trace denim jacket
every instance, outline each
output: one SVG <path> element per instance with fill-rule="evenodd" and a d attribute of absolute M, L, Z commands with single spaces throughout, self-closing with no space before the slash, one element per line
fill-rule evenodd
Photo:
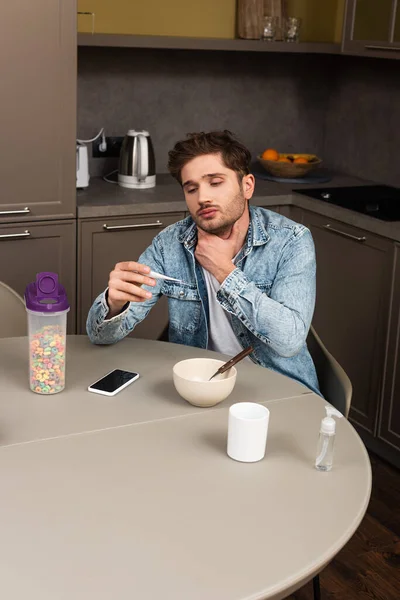
<path fill-rule="evenodd" d="M 316 264 L 314 246 L 311 234 L 307 228 L 271 211 L 250 205 L 250 224 L 244 246 L 235 261 L 235 268 L 222 283 L 216 297 L 228 314 L 235 334 L 243 348 L 251 345 L 254 349 L 250 357 L 255 363 L 274 370 L 297 380 L 315 392 L 320 393 L 315 368 L 305 342 L 314 312 Z M 161 295 L 167 296 L 169 307 L 169 341 L 207 349 L 208 339 L 208 298 L 202 270 L 194 255 L 197 239 L 197 227 L 190 216 L 160 232 L 137 260 L 152 269 L 182 281 L 183 283 L 157 280 L 155 287 L 142 286 L 152 292 L 152 298 L 139 303 L 130 303 L 125 311 L 109 320 L 104 320 L 109 311 L 105 291 L 96 298 L 87 318 L 87 333 L 92 342 L 98 344 L 112 344 L 125 337 L 144 319 Z"/>

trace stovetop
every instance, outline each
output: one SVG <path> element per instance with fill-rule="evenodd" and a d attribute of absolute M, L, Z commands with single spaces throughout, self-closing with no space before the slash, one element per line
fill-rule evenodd
<path fill-rule="evenodd" d="M 382 185 L 367 185 L 365 186 L 342 187 L 330 188 L 317 188 L 298 190 L 292 190 L 297 193 L 305 195 L 339 206 L 385 221 L 400 221 L 400 188 Z"/>

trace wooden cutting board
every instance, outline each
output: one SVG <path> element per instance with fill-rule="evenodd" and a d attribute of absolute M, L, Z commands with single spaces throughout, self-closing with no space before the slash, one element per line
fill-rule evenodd
<path fill-rule="evenodd" d="M 238 11 L 237 15 L 238 23 L 238 37 L 245 39 L 260 39 L 261 37 L 264 12 L 264 0 L 238 0 Z"/>

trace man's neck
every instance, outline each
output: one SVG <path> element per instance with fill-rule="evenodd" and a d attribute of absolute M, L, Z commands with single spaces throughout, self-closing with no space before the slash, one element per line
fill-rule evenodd
<path fill-rule="evenodd" d="M 235 249 L 235 254 L 237 254 L 243 246 L 245 242 L 247 235 L 249 227 L 250 221 L 250 213 L 248 205 L 241 217 L 240 217 L 236 223 L 240 228 L 240 235 L 237 241 L 237 246 Z M 228 239 L 230 236 L 232 231 L 232 227 L 220 234 L 216 234 L 222 239 Z"/>

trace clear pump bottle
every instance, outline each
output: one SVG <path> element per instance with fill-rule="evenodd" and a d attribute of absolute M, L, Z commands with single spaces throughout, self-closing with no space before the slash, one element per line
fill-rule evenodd
<path fill-rule="evenodd" d="M 325 406 L 327 416 L 321 421 L 321 425 L 318 443 L 315 465 L 316 469 L 322 471 L 329 471 L 332 469 L 336 424 L 334 417 L 341 418 L 343 415 L 336 409 L 330 406 Z"/>

